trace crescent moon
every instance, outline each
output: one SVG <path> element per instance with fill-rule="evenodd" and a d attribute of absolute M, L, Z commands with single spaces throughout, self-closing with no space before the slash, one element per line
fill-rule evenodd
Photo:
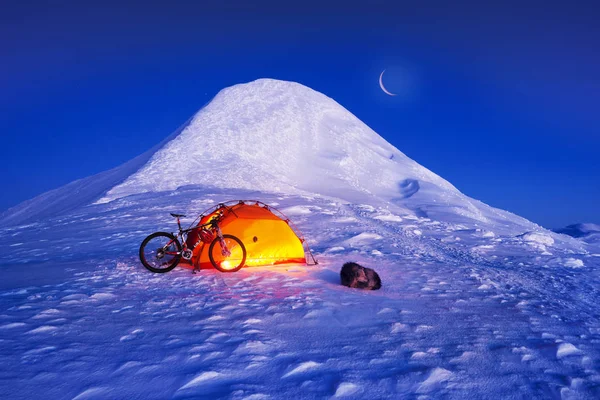
<path fill-rule="evenodd" d="M 391 96 L 396 96 L 397 94 L 392 93 L 385 88 L 383 82 L 382 77 L 383 79 L 383 75 L 385 71 L 384 69 L 383 71 L 380 75 L 379 80 L 379 84 L 382 90 L 387 94 Z"/>

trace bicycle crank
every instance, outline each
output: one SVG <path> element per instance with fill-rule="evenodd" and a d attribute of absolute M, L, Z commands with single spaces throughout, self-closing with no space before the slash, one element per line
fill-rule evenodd
<path fill-rule="evenodd" d="M 181 254 L 184 259 L 189 261 L 192 257 L 193 253 L 191 250 L 187 249 L 185 250 L 183 250 Z"/>

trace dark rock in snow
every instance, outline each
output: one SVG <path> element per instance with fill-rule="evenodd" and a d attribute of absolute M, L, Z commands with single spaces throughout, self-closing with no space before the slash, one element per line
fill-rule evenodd
<path fill-rule="evenodd" d="M 353 262 L 346 262 L 343 266 L 340 272 L 341 284 L 353 288 L 357 288 L 371 290 L 376 290 L 381 288 L 381 280 L 378 274 L 373 269 L 367 268 Z"/>

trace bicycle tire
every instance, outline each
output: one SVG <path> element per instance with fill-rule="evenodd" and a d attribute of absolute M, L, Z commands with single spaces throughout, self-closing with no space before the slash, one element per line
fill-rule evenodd
<path fill-rule="evenodd" d="M 246 258 L 246 249 L 242 241 L 233 235 L 225 234 L 223 238 L 232 254 L 228 259 L 217 262 L 215 258 L 216 253 L 214 253 L 215 250 L 220 252 L 221 248 L 220 241 L 218 237 L 214 239 L 209 248 L 209 259 L 214 268 L 222 272 L 235 272 L 240 270 L 244 266 Z M 230 262 L 231 259 L 235 264 L 232 266 L 230 265 L 226 267 L 223 264 L 224 261 Z M 221 253 L 219 257 L 223 257 Z"/>
<path fill-rule="evenodd" d="M 182 247 L 176 237 L 170 233 L 164 232 L 155 232 L 144 239 L 144 240 L 140 246 L 139 253 L 140 260 L 146 269 L 155 273 L 165 273 L 170 271 L 178 265 L 181 259 L 181 255 Z M 166 254 L 173 257 L 160 261 L 165 257 L 164 250 L 163 248 L 168 245 L 174 245 L 176 249 L 171 250 L 176 254 Z M 159 251 L 163 249 L 162 255 Z"/>

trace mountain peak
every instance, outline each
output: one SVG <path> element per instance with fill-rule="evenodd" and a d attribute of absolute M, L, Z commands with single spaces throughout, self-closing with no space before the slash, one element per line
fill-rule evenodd
<path fill-rule="evenodd" d="M 455 190 L 450 184 L 408 158 L 331 98 L 298 83 L 267 79 L 260 79 L 249 83 L 237 85 L 224 89 L 205 107 L 197 113 L 179 135 L 156 152 L 145 166 L 106 193 L 100 202 L 105 202 L 129 195 L 151 191 L 173 190 L 181 186 L 193 184 L 293 193 L 309 192 L 352 200 L 366 196 L 403 197 L 407 193 L 400 187 L 414 181 L 431 183 L 449 190 Z"/>
<path fill-rule="evenodd" d="M 5 212 L 0 218 L 1 224 L 15 224 L 61 214 L 85 205 L 110 202 L 127 196 L 151 192 L 173 191 L 180 187 L 194 185 L 227 189 L 242 189 L 263 192 L 318 195 L 355 203 L 377 204 L 386 207 L 398 207 L 412 211 L 416 216 L 442 219 L 451 214 L 455 218 L 479 221 L 500 220 L 506 225 L 527 226 L 527 230 L 538 229 L 536 225 L 503 211 L 491 208 L 464 195 L 448 182 L 409 158 L 335 101 L 323 94 L 298 83 L 269 79 L 260 79 L 249 83 L 236 85 L 222 90 L 179 129 L 149 151 L 112 170 L 74 182 L 27 201 Z"/>

